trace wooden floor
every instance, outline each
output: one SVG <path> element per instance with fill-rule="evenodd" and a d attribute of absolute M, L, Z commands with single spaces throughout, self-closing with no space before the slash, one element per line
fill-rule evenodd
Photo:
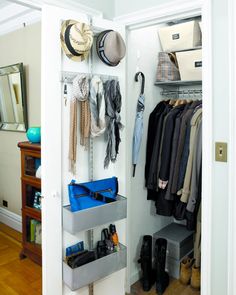
<path fill-rule="evenodd" d="M 189 285 L 187 286 L 182 285 L 179 281 L 180 280 L 173 280 L 168 287 L 163 295 L 200 295 L 200 291 L 197 291 L 191 288 Z M 149 292 L 144 292 L 142 289 L 140 282 L 136 282 L 131 288 L 131 295 L 155 295 L 157 294 L 154 286 L 153 287 Z"/>
<path fill-rule="evenodd" d="M 0 223 L 0 295 L 41 295 L 42 293 L 41 267 L 36 264 L 27 258 L 19 261 L 19 254 L 21 250 L 21 234 L 11 229 Z"/>
<path fill-rule="evenodd" d="M 21 234 L 10 228 L 0 223 L 0 295 L 41 295 L 42 293 L 41 267 L 34 263 L 29 259 L 19 260 L 19 254 L 21 250 Z M 173 280 L 163 295 L 200 295 L 199 291 L 194 290 L 189 286 L 184 286 L 177 280 Z M 131 287 L 131 295 L 156 295 L 155 286 L 148 292 L 143 292 L 139 281 Z"/>

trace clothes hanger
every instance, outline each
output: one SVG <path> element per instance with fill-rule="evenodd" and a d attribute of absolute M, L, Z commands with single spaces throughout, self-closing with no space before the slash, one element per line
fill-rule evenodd
<path fill-rule="evenodd" d="M 170 99 L 169 101 L 169 105 L 174 106 L 176 102 L 176 100 L 174 99 Z"/>

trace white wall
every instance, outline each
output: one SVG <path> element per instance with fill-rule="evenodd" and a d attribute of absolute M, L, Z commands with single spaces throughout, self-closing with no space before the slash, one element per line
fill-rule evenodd
<path fill-rule="evenodd" d="M 123 0 L 114 0 L 115 2 L 115 16 L 119 16 L 125 14 L 134 12 L 140 10 L 155 6 L 160 4 L 164 4 L 169 1 L 172 1 L 170 0 L 147 0 L 143 1 L 139 0 L 131 0 L 127 1 Z"/>
<path fill-rule="evenodd" d="M 94 0 L 79 0 L 78 2 L 81 4 L 85 5 L 94 9 L 96 9 L 102 12 L 103 12 L 105 18 L 111 19 L 114 17 L 115 13 L 114 8 L 115 10 L 114 1 L 115 0 L 98 0 L 100 1 Z"/>
<path fill-rule="evenodd" d="M 37 23 L 0 37 L 0 67 L 21 62 L 24 64 L 26 73 L 27 102 L 29 126 L 40 126 L 40 110 L 41 92 L 40 88 L 41 74 L 40 66 L 41 58 L 41 24 Z M 25 133 L 5 131 L 0 131 L 0 203 L 1 207 L 3 199 L 8 201 L 8 209 L 17 214 L 21 215 L 21 186 L 20 177 L 21 173 L 20 162 L 20 151 L 17 145 L 18 142 L 27 140 Z"/>
<path fill-rule="evenodd" d="M 127 123 L 126 134 L 127 132 L 127 165 L 129 165 L 127 176 L 130 184 L 129 191 L 129 200 L 128 223 L 129 230 L 128 234 L 129 244 L 129 272 L 131 283 L 136 282 L 139 278 L 138 273 L 140 266 L 137 262 L 140 254 L 141 244 L 143 235 L 152 235 L 172 221 L 172 217 L 165 217 L 156 215 L 154 202 L 147 199 L 147 190 L 145 187 L 144 174 L 146 151 L 146 147 L 148 123 L 149 116 L 154 108 L 162 99 L 160 95 L 160 88 L 153 85 L 156 79 L 156 73 L 158 53 L 161 49 L 157 31 L 159 26 L 154 26 L 130 31 L 128 37 L 127 76 L 127 102 L 126 107 L 127 115 L 130 119 Z M 134 82 L 134 75 L 139 70 L 145 74 L 145 99 L 144 126 L 143 135 L 138 164 L 136 168 L 136 175 L 134 179 L 132 176 L 132 139 L 136 112 L 137 100 L 140 93 L 141 86 L 141 82 Z M 140 59 L 136 58 L 140 53 Z M 143 40 L 150 40 L 144 43 Z"/>

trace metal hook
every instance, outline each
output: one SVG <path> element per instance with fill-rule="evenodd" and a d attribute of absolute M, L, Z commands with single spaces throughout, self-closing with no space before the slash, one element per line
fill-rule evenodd
<path fill-rule="evenodd" d="M 143 73 L 141 72 L 137 72 L 135 75 L 135 81 L 138 82 L 138 78 L 140 74 L 142 78 L 141 90 L 141 94 L 144 94 L 145 78 L 145 77 Z"/>

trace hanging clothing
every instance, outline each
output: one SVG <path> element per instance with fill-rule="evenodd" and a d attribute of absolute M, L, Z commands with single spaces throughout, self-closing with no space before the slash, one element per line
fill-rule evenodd
<path fill-rule="evenodd" d="M 196 132 L 201 121 L 202 115 L 202 109 L 200 109 L 196 111 L 196 112 L 193 116 L 191 122 L 191 130 L 189 148 L 189 153 L 187 166 L 185 174 L 184 183 L 183 187 L 179 192 L 178 190 L 178 195 L 181 195 L 181 201 L 185 203 L 187 203 L 190 194 L 191 184 L 191 180 L 193 163 L 193 159 L 194 151 L 196 146 L 194 146 L 196 134 Z"/>
<path fill-rule="evenodd" d="M 146 166 L 150 166 L 149 167 L 147 182 L 147 188 L 152 190 L 156 190 L 158 186 L 157 183 L 157 177 L 159 161 L 159 155 L 162 139 L 161 141 L 162 137 L 163 126 L 165 123 L 165 117 L 169 112 L 172 108 L 172 106 L 165 102 L 164 103 L 164 109 L 156 114 L 153 126 L 148 127 L 153 129 L 150 133 L 150 135 L 154 137 L 154 140 L 151 154 L 150 161 L 149 163 L 146 163 Z"/>
<path fill-rule="evenodd" d="M 194 246 L 194 252 L 195 266 L 199 268 L 200 267 L 201 259 L 201 206 L 200 206 L 198 211 L 197 218 L 196 230 Z"/>
<path fill-rule="evenodd" d="M 178 143 L 178 149 L 177 151 L 175 164 L 173 177 L 173 181 L 171 185 L 171 191 L 174 195 L 177 192 L 179 175 L 180 171 L 180 167 L 182 155 L 184 147 L 186 136 L 186 131 L 188 123 L 192 116 L 195 108 L 200 104 L 201 104 L 201 101 L 195 101 L 191 103 L 190 104 L 188 109 L 182 118 Z"/>
<path fill-rule="evenodd" d="M 196 138 L 194 143 L 195 149 L 194 155 L 193 158 L 193 163 L 191 183 L 191 190 L 187 206 L 187 210 L 191 212 L 194 212 L 197 201 L 201 196 L 201 185 L 202 165 L 202 121 L 200 121 L 197 132 Z"/>
<path fill-rule="evenodd" d="M 170 165 L 170 169 L 169 182 L 172 183 L 173 181 L 174 170 L 178 148 L 178 144 L 180 131 L 182 119 L 183 117 L 186 113 L 189 108 L 190 104 L 186 104 L 186 105 L 184 109 L 181 113 L 179 113 L 175 121 L 175 126 L 172 144 L 171 159 Z M 175 195 L 171 193 L 171 185 L 169 185 L 166 192 L 165 197 L 166 200 L 174 200 Z"/>
<path fill-rule="evenodd" d="M 106 150 L 106 154 L 104 162 L 104 168 L 108 168 L 110 161 L 114 163 L 116 161 L 119 150 L 119 145 L 121 141 L 120 135 L 120 131 L 123 127 L 120 114 L 122 102 L 122 98 L 121 96 L 119 82 L 115 80 L 107 80 L 104 85 L 105 92 L 104 97 L 105 95 L 106 110 L 107 132 L 107 141 L 108 141 Z"/>
<path fill-rule="evenodd" d="M 161 154 L 161 162 L 158 180 L 158 184 L 159 188 L 165 189 L 167 185 L 169 179 L 170 171 L 170 163 L 172 147 L 172 141 L 174 132 L 175 124 L 175 120 L 178 115 L 181 114 L 185 107 L 184 103 L 181 105 L 177 106 L 172 109 L 167 116 L 166 119 L 165 129 L 163 131 L 163 140 Z"/>
<path fill-rule="evenodd" d="M 146 155 L 145 174 L 145 186 L 148 187 L 148 179 L 150 168 L 152 155 L 154 144 L 155 138 L 156 138 L 155 134 L 155 130 L 157 125 L 158 119 L 161 114 L 164 110 L 168 102 L 162 101 L 161 102 L 157 104 L 155 108 L 152 112 L 149 117 L 148 126 L 147 140 L 146 149 Z"/>
<path fill-rule="evenodd" d="M 72 92 L 72 98 L 70 102 L 70 125 L 69 148 L 69 170 L 75 175 L 76 154 L 77 148 L 77 127 L 78 123 L 77 112 L 77 102 L 80 102 L 81 109 L 80 112 L 80 142 L 82 146 L 87 146 L 87 142 L 89 137 L 90 131 L 90 112 L 88 100 L 89 94 L 89 81 L 87 75 L 82 75 L 80 74 L 75 77 L 73 81 Z"/>
<path fill-rule="evenodd" d="M 195 224 L 196 227 L 196 218 L 201 198 L 201 166 L 201 140 L 198 139 L 201 137 L 201 118 L 202 110 L 201 101 L 188 102 L 183 100 L 181 104 L 173 105 L 163 101 L 159 103 L 151 114 L 149 120 L 147 144 L 146 157 L 145 176 L 146 186 L 148 190 L 147 199 L 155 201 L 156 213 L 160 215 L 167 216 L 174 215 L 176 219 L 180 220 L 187 219 L 187 227 L 192 229 Z M 196 204 L 191 210 L 193 212 L 187 210 L 188 201 Z M 182 182 L 181 189 L 177 193 L 178 185 Z"/>
<path fill-rule="evenodd" d="M 70 124 L 69 143 L 69 171 L 75 175 L 76 154 L 77 146 L 77 104 L 76 99 L 72 99 L 70 102 Z"/>

